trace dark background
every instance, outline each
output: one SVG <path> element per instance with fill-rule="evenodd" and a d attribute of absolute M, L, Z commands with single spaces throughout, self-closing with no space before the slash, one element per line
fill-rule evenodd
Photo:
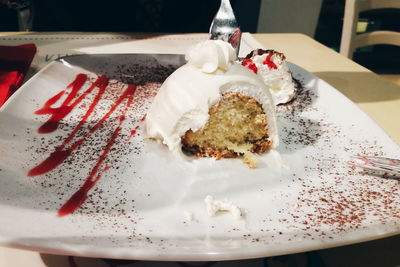
<path fill-rule="evenodd" d="M 314 38 L 325 45 L 339 52 L 343 22 L 344 8 L 345 0 L 324 0 L 322 6 L 319 19 L 318 24 Z M 354 61 L 378 73 L 385 74 L 400 74 L 400 46 L 384 45 L 376 45 L 363 48 L 356 49 L 353 58 Z M 368 24 L 367 31 L 380 30 L 385 30 L 400 31 L 400 10 L 396 9 L 380 9 L 382 10 L 377 10 L 362 12 L 359 17 L 361 21 L 366 21 Z"/>

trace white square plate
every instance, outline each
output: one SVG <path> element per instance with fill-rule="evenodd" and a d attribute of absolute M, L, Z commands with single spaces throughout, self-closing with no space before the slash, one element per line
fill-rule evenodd
<path fill-rule="evenodd" d="M 398 180 L 381 178 L 365 173 L 348 164 L 349 156 L 360 154 L 400 157 L 400 149 L 379 127 L 350 101 L 325 82 L 295 65 L 289 64 L 294 75 L 305 87 L 293 103 L 278 107 L 278 122 L 280 133 L 280 145 L 277 150 L 260 157 L 260 167 L 250 170 L 238 159 L 205 159 L 184 161 L 171 155 L 166 147 L 144 138 L 143 125 L 146 112 L 160 84 L 171 71 L 184 63 L 182 55 L 138 55 L 85 55 L 66 57 L 50 64 L 31 79 L 12 97 L 0 111 L 0 244 L 52 253 L 84 256 L 152 260 L 220 260 L 270 256 L 338 246 L 398 234 L 400 230 L 400 186 Z M 209 218 L 203 200 L 208 195 L 231 201 L 243 210 L 244 218 L 237 220 L 225 212 Z M 49 133 L 39 133 L 38 129 L 49 119 L 50 114 L 34 114 L 47 103 L 47 113 L 60 114 L 62 101 L 67 102 L 63 107 L 73 107 Z M 99 75 L 104 75 L 110 79 L 102 94 L 98 86 L 84 94 Z M 28 176 L 46 158 L 52 159 L 45 165 L 55 167 L 40 175 Z M 70 84 L 79 77 L 86 81 L 82 86 L 76 81 L 77 96 L 72 95 Z M 65 159 L 55 163 L 60 151 L 67 153 Z"/>

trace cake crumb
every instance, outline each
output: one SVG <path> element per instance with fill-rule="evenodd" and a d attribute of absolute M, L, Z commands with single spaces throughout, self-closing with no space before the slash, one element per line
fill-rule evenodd
<path fill-rule="evenodd" d="M 186 211 L 184 211 L 184 216 L 185 220 L 190 222 L 193 221 L 194 221 L 194 217 L 192 212 Z"/>
<path fill-rule="evenodd" d="M 237 206 L 228 201 L 215 200 L 212 196 L 209 195 L 208 194 L 204 200 L 205 205 L 206 203 L 206 209 L 210 217 L 215 216 L 217 213 L 222 212 L 230 212 L 233 216 L 235 219 L 239 219 L 243 217 L 243 214 L 240 208 Z"/>
<path fill-rule="evenodd" d="M 255 155 L 251 153 L 246 153 L 243 157 L 243 163 L 245 164 L 250 168 L 256 168 L 258 166 L 259 162 L 259 161 Z"/>

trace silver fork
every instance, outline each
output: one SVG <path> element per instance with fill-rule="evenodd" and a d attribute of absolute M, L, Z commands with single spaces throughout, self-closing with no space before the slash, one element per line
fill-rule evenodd
<path fill-rule="evenodd" d="M 352 156 L 352 164 L 369 170 L 378 171 L 386 173 L 397 176 L 400 176 L 400 160 L 396 159 L 388 158 L 384 157 L 362 156 Z"/>
<path fill-rule="evenodd" d="M 222 40 L 230 43 L 235 50 L 237 54 L 239 53 L 241 37 L 241 31 L 239 26 L 237 22 L 232 8 L 229 0 L 221 0 L 221 4 L 219 9 L 211 24 L 209 33 L 210 35 L 209 39 L 214 40 Z"/>

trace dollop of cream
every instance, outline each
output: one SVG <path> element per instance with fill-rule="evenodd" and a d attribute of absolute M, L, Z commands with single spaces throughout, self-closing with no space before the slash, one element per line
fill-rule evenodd
<path fill-rule="evenodd" d="M 219 69 L 226 71 L 228 68 L 237 58 L 235 51 L 232 46 L 228 43 L 220 40 L 206 40 L 208 41 L 201 42 L 192 47 L 186 55 L 186 59 L 188 64 L 199 68 L 205 73 L 213 73 Z"/>
<path fill-rule="evenodd" d="M 262 78 L 266 85 L 270 88 L 276 104 L 282 104 L 291 101 L 296 94 L 296 87 L 294 82 L 290 71 L 286 64 L 286 61 L 282 58 L 282 54 L 276 53 L 271 56 L 271 61 L 275 64 L 276 68 L 271 68 L 267 65 L 263 63 L 266 59 L 269 54 L 270 53 L 259 55 L 253 57 L 252 59 L 258 70 L 258 75 Z"/>
<path fill-rule="evenodd" d="M 210 217 L 214 216 L 218 213 L 223 212 L 230 212 L 235 219 L 238 219 L 243 218 L 243 213 L 240 208 L 229 201 L 216 200 L 216 199 L 209 195 L 208 194 L 204 200 L 204 204 L 205 202 L 207 212 Z"/>

